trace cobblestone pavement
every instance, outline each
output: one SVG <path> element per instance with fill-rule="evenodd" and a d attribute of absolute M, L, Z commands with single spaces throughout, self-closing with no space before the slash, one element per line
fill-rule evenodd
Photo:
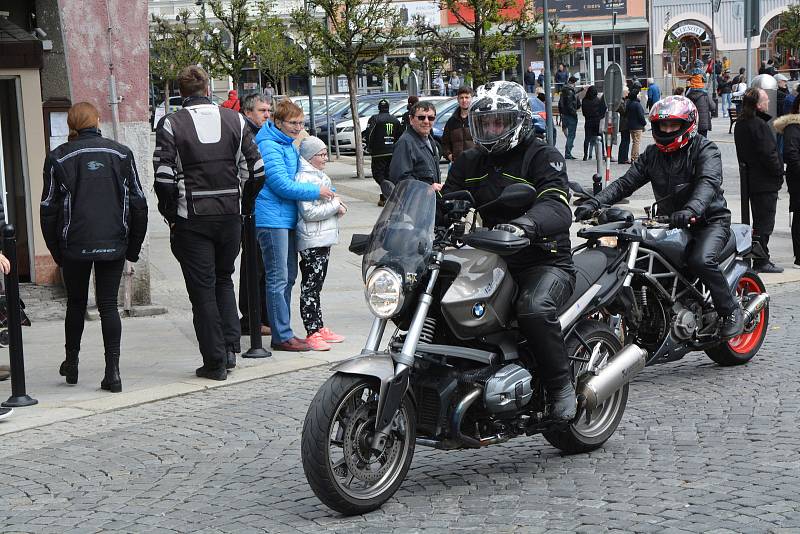
<path fill-rule="evenodd" d="M 539 437 L 524 438 L 476 451 L 442 452 L 419 447 L 405 484 L 382 509 L 362 517 L 342 518 L 320 505 L 306 484 L 299 459 L 299 434 L 306 409 L 317 387 L 330 373 L 323 367 L 185 396 L 11 434 L 0 443 L 0 532 L 270 532 L 447 532 L 458 531 L 519 532 L 795 532 L 800 531 L 800 461 L 800 437 L 797 432 L 800 381 L 795 362 L 795 338 L 788 331 L 795 318 L 800 287 L 774 288 L 771 330 L 759 356 L 749 365 L 737 368 L 719 368 L 701 354 L 692 354 L 679 362 L 646 369 L 633 384 L 627 410 L 619 430 L 600 451 L 565 458 Z"/>

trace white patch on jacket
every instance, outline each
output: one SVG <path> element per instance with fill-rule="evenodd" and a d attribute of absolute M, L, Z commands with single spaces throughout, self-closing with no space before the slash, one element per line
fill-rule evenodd
<path fill-rule="evenodd" d="M 329 247 L 338 243 L 339 232 L 338 221 L 338 212 L 340 205 L 338 198 L 331 200 L 320 199 L 312 201 L 297 201 L 298 219 L 296 229 L 297 251 L 320 247 Z M 303 158 L 299 158 L 300 167 L 295 179 L 296 182 L 310 183 L 320 186 L 332 187 L 332 182 L 325 172 L 315 168 Z"/>

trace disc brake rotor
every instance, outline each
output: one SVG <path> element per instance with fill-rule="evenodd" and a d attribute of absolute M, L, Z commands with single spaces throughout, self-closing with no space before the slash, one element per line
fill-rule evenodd
<path fill-rule="evenodd" d="M 344 433 L 343 445 L 345 462 L 350 473 L 360 480 L 369 483 L 378 481 L 386 474 L 393 464 L 400 450 L 400 444 L 391 432 L 387 438 L 385 446 L 382 452 L 376 456 L 371 447 L 371 443 L 374 433 L 375 418 L 374 413 L 378 404 L 371 402 L 363 404 L 357 408 L 347 422 Z"/>

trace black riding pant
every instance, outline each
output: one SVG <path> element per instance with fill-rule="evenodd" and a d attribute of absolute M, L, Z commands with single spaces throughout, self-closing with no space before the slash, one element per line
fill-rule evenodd
<path fill-rule="evenodd" d="M 778 196 L 778 191 L 773 192 L 766 192 L 750 193 L 750 203 L 752 211 L 753 231 L 753 237 L 760 242 L 765 253 L 769 256 L 769 250 L 768 245 L 770 237 L 774 229 Z"/>
<path fill-rule="evenodd" d="M 738 305 L 734 298 L 733 293 L 719 265 L 721 259 L 719 255 L 731 237 L 730 225 L 717 223 L 705 226 L 693 231 L 693 244 L 688 256 L 688 264 L 691 270 L 699 277 L 709 290 L 713 303 L 720 316 L 731 314 Z"/>
<path fill-rule="evenodd" d="M 550 266 L 537 266 L 524 271 L 516 276 L 520 291 L 516 306 L 519 327 L 522 335 L 526 338 L 536 360 L 545 387 L 551 390 L 565 385 L 570 379 L 570 368 L 558 316 L 558 308 L 570 298 L 575 284 L 575 275 L 558 267 Z"/>
<path fill-rule="evenodd" d="M 232 279 L 235 259 L 238 255 L 241 238 L 241 220 L 236 216 L 222 220 L 210 221 L 188 221 L 179 217 L 171 233 L 171 248 L 181 267 L 192 306 L 194 327 L 205 366 L 210 369 L 224 368 L 227 350 L 239 352 L 241 332 L 236 306 L 236 301 Z"/>
<path fill-rule="evenodd" d="M 389 170 L 392 156 L 391 154 L 377 156 L 377 155 L 372 156 L 371 163 L 371 170 L 373 178 L 378 185 L 380 186 L 383 181 L 389 179 Z"/>
<path fill-rule="evenodd" d="M 120 354 L 121 322 L 117 306 L 119 289 L 125 258 L 107 261 L 87 261 L 63 259 L 62 272 L 67 294 L 67 307 L 65 323 L 65 347 L 67 351 L 80 349 L 88 298 L 90 277 L 93 265 L 95 272 L 95 292 L 98 311 L 100 315 L 105 354 Z"/>

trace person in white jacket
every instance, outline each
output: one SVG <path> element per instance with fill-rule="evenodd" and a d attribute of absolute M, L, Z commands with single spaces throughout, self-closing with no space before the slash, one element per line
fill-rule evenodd
<path fill-rule="evenodd" d="M 347 208 L 337 195 L 331 200 L 298 201 L 298 220 L 296 228 L 297 249 L 300 255 L 299 265 L 302 277 L 300 300 L 300 313 L 308 336 L 306 340 L 310 349 L 321 351 L 330 350 L 330 343 L 337 343 L 343 341 L 344 337 L 334 333 L 324 325 L 322 314 L 320 296 L 327 272 L 331 246 L 338 242 L 338 218 L 346 214 Z M 328 158 L 327 147 L 321 139 L 311 136 L 303 139 L 300 145 L 300 167 L 295 181 L 309 183 L 332 188 L 331 180 L 324 171 Z"/>

